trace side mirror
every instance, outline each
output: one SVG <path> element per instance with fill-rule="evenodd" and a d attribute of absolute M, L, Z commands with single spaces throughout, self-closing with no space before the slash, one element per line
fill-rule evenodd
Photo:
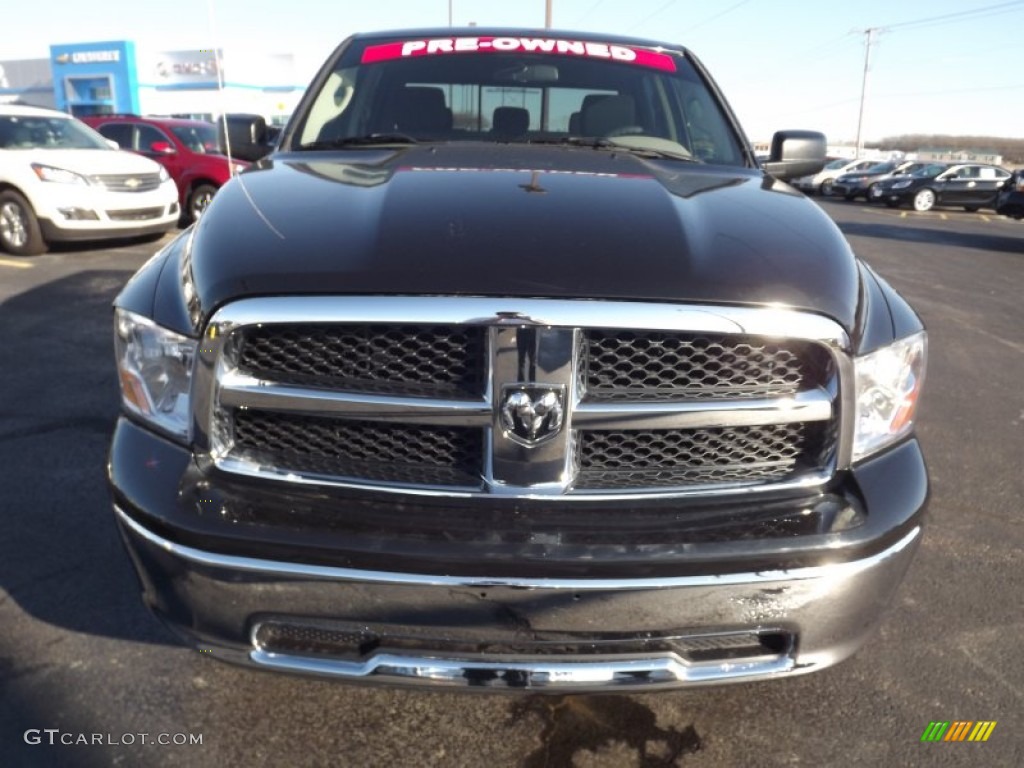
<path fill-rule="evenodd" d="M 827 141 L 824 133 L 802 130 L 788 130 L 776 132 L 773 137 L 769 158 L 763 165 L 765 172 L 781 180 L 789 179 L 816 174 L 825 166 Z"/>
<path fill-rule="evenodd" d="M 155 141 L 150 144 L 150 151 L 157 154 L 173 154 L 176 150 L 169 142 L 163 141 Z"/>
<path fill-rule="evenodd" d="M 110 148 L 117 150 L 121 148 L 117 141 L 110 139 L 106 139 L 106 142 Z"/>

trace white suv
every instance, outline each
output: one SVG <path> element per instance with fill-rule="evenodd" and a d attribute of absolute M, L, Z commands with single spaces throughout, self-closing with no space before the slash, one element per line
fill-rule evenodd
<path fill-rule="evenodd" d="M 86 240 L 161 234 L 175 227 L 180 215 L 176 186 L 163 167 L 149 159 L 117 148 L 93 130 L 65 113 L 33 107 L 0 105 L 0 249 L 19 255 L 32 255 L 44 252 L 51 241 Z"/>

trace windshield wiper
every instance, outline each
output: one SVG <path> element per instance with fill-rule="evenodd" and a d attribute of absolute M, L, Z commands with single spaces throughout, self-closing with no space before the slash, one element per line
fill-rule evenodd
<path fill-rule="evenodd" d="M 617 144 L 610 139 L 602 137 L 591 137 L 567 136 L 565 137 L 557 137 L 535 138 L 524 139 L 524 143 L 533 144 L 561 145 L 578 146 L 596 148 L 620 148 L 622 145 Z"/>
<path fill-rule="evenodd" d="M 560 145 L 586 147 L 597 149 L 622 151 L 642 157 L 653 158 L 663 158 L 695 162 L 702 162 L 687 153 L 681 148 L 677 151 L 666 147 L 654 146 L 646 143 L 642 146 L 630 144 L 631 135 L 623 135 L 621 139 L 602 137 L 580 137 L 576 136 L 530 139 L 524 143 L 533 144 Z"/>
<path fill-rule="evenodd" d="M 405 133 L 375 133 L 362 136 L 342 137 L 321 140 L 300 144 L 296 149 L 301 150 L 310 150 L 333 149 L 351 147 L 386 145 L 401 145 L 418 144 L 419 140 Z"/>

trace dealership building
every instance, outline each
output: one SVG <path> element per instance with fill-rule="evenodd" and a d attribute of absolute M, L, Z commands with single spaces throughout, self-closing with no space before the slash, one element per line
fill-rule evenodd
<path fill-rule="evenodd" d="M 216 49 L 156 51 L 138 50 L 131 40 L 51 45 L 49 59 L 0 61 L 0 103 L 17 102 L 55 108 L 79 116 L 115 113 L 194 116 L 209 119 L 218 114 L 240 112 L 261 114 L 270 122 L 281 123 L 294 109 L 306 86 L 297 84 L 293 55 Z"/>

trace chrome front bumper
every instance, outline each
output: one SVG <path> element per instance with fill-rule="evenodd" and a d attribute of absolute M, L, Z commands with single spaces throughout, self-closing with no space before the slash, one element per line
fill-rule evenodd
<path fill-rule="evenodd" d="M 646 579 L 545 579 L 436 576 L 356 570 L 217 554 L 174 543 L 154 533 L 115 507 L 125 540 L 142 581 L 147 603 L 174 629 L 223 660 L 281 671 L 331 677 L 348 681 L 485 690 L 522 689 L 555 693 L 669 689 L 683 686 L 765 679 L 813 671 L 843 660 L 863 645 L 902 579 L 920 539 L 921 527 L 915 527 L 889 548 L 861 560 L 787 570 Z M 791 640 L 775 649 L 694 659 L 667 651 L 553 654 L 452 652 L 443 647 L 396 651 L 383 642 L 357 659 L 322 653 L 283 653 L 261 643 L 259 630 L 266 622 L 289 623 L 343 622 L 350 627 L 422 627 L 424 636 L 445 636 L 462 649 L 486 634 L 484 647 L 521 647 L 516 640 L 565 636 L 593 639 L 595 647 L 610 634 L 633 637 L 640 649 L 649 638 L 669 634 L 725 647 L 731 637 L 771 632 Z"/>

